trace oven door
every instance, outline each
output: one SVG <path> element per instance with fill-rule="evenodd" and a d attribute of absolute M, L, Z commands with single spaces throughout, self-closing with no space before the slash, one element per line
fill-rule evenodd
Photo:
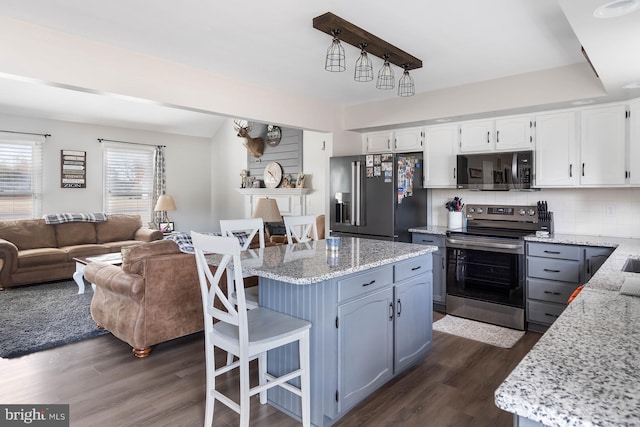
<path fill-rule="evenodd" d="M 447 313 L 459 316 L 524 330 L 524 316 L 525 298 L 524 294 L 525 272 L 524 244 L 521 240 L 515 239 L 470 238 L 450 237 L 447 241 L 446 249 L 447 255 L 446 287 L 447 295 Z"/>

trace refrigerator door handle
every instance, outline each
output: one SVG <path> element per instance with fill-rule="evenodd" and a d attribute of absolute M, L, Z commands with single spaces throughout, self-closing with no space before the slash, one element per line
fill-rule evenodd
<path fill-rule="evenodd" d="M 361 176 L 361 162 L 356 160 L 355 165 L 355 188 L 354 195 L 355 193 L 355 198 L 353 206 L 355 207 L 354 220 L 354 225 L 359 226 L 361 225 L 361 191 L 362 187 Z"/>
<path fill-rule="evenodd" d="M 351 198 L 350 202 L 351 208 L 350 225 L 354 226 L 357 225 L 358 206 L 356 202 L 357 198 L 357 166 L 358 162 L 354 161 L 351 164 Z"/>

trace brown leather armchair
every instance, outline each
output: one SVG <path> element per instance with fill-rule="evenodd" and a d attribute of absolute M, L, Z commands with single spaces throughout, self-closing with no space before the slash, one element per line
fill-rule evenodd
<path fill-rule="evenodd" d="M 85 278 L 96 286 L 91 305 L 91 316 L 98 325 L 132 346 L 134 355 L 139 358 L 147 357 L 153 345 L 203 330 L 204 321 L 200 288 L 194 255 L 182 253 L 174 241 L 163 240 L 139 245 L 125 251 L 123 255 L 123 263 L 121 267 L 98 262 L 89 263 L 84 271 Z"/>

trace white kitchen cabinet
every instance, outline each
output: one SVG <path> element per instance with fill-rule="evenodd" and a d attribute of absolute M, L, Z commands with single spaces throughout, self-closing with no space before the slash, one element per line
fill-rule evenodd
<path fill-rule="evenodd" d="M 496 119 L 495 124 L 495 129 L 496 133 L 495 140 L 495 149 L 498 151 L 508 151 L 531 150 L 534 148 L 533 137 L 533 119 L 529 116 L 513 116 Z"/>
<path fill-rule="evenodd" d="M 640 101 L 630 103 L 629 110 L 629 121 L 630 119 L 629 128 L 629 135 L 628 178 L 629 184 L 633 186 L 640 186 Z"/>
<path fill-rule="evenodd" d="M 428 188 L 456 188 L 457 179 L 456 164 L 456 157 L 458 144 L 459 130 L 458 125 L 443 125 L 439 126 L 427 127 L 425 130 L 424 159 L 425 166 L 424 169 L 425 176 L 424 181 L 424 186 Z"/>
<path fill-rule="evenodd" d="M 483 120 L 479 121 L 474 121 L 464 122 L 460 124 L 460 153 L 473 152 L 482 152 L 493 151 L 495 147 L 493 136 L 495 127 L 495 120 Z"/>
<path fill-rule="evenodd" d="M 404 129 L 396 130 L 393 134 L 393 147 L 394 151 L 398 152 L 421 151 L 423 150 L 424 132 L 423 128 L 410 128 L 408 129 Z"/>
<path fill-rule="evenodd" d="M 586 109 L 581 112 L 580 171 L 580 184 L 586 186 L 621 186 L 626 184 L 626 134 L 625 130 L 626 110 L 626 105 L 614 105 L 600 108 Z"/>
<path fill-rule="evenodd" d="M 422 151 L 424 143 L 424 132 L 423 128 L 409 128 L 405 129 L 400 129 L 392 131 L 376 132 L 365 134 L 364 137 L 365 153 L 371 153 L 394 152 L 401 152 Z"/>
<path fill-rule="evenodd" d="M 527 150 L 532 150 L 534 145 L 533 136 L 533 119 L 529 116 L 509 116 L 488 120 L 483 120 L 464 122 L 460 124 L 460 152 L 514 151 Z"/>
<path fill-rule="evenodd" d="M 364 135 L 365 143 L 365 152 L 369 153 L 382 152 L 388 152 L 392 151 L 392 146 L 393 132 L 389 131 L 381 132 L 369 133 Z"/>
<path fill-rule="evenodd" d="M 579 148 L 576 136 L 576 113 L 572 111 L 540 115 L 536 117 L 536 135 L 535 164 L 536 174 L 535 187 L 568 187 L 577 185 L 579 181 Z"/>

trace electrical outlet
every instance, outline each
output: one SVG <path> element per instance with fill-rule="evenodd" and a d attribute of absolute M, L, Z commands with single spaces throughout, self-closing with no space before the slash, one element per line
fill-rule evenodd
<path fill-rule="evenodd" d="M 614 205 L 606 205 L 606 217 L 615 217 L 616 215 L 616 206 Z"/>

